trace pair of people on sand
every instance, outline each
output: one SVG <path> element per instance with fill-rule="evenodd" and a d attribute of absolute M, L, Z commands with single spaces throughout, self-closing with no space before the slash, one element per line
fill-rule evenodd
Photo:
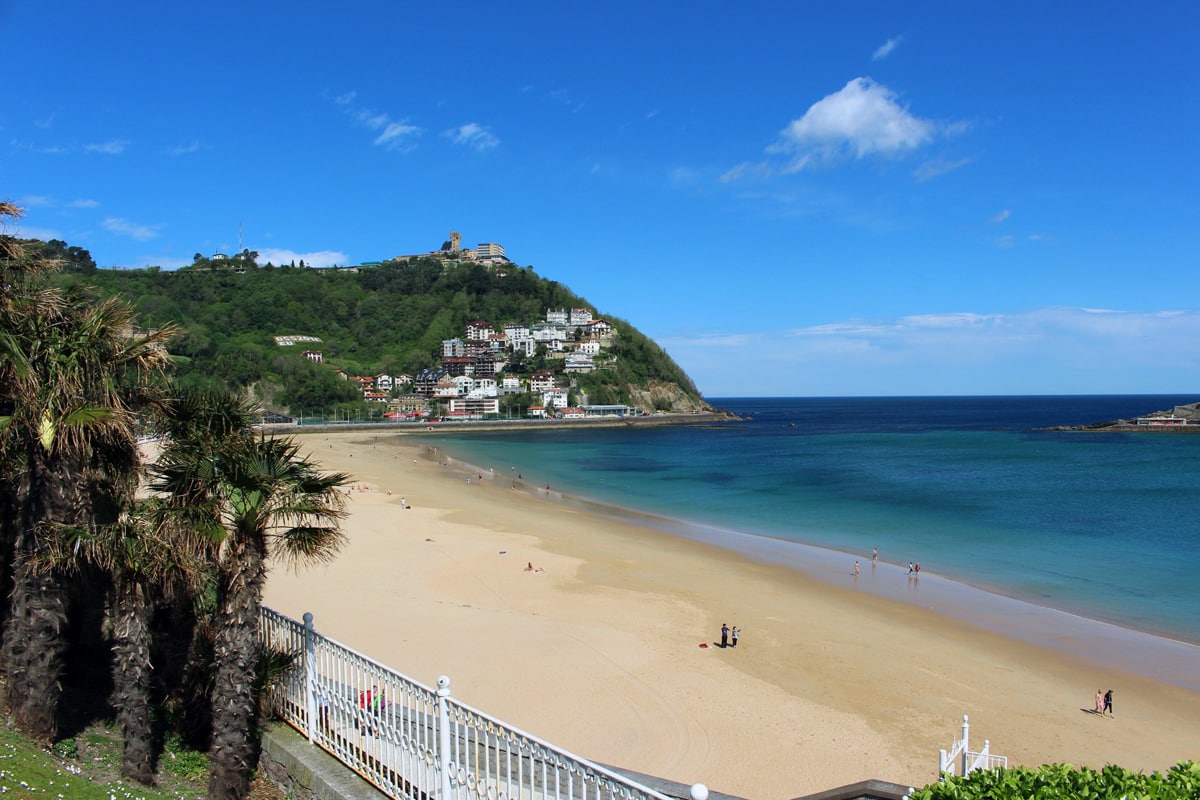
<path fill-rule="evenodd" d="M 723 622 L 721 629 L 721 638 L 720 647 L 725 648 L 731 646 L 736 648 L 741 630 L 736 626 L 731 629 Z"/>
<path fill-rule="evenodd" d="M 1102 715 L 1107 715 L 1115 717 L 1113 710 L 1113 689 L 1106 690 L 1098 689 L 1095 694 L 1095 713 Z"/>

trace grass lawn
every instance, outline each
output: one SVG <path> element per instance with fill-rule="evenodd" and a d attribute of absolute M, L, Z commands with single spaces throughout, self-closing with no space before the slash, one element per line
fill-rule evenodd
<path fill-rule="evenodd" d="M 6 718 L 0 730 L 0 796 L 25 800 L 194 800 L 205 798 L 207 783 L 207 759 L 205 754 L 183 749 L 171 741 L 159 759 L 155 787 L 144 787 L 120 778 L 121 735 L 115 724 L 98 723 L 91 726 L 75 738 L 60 741 L 50 750 L 43 749 L 16 732 Z M 258 778 L 253 783 L 249 797 L 255 800 L 281 800 L 286 795 L 267 779 Z"/>

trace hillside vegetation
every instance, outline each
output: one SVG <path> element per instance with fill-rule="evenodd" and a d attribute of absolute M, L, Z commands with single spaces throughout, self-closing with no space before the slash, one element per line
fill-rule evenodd
<path fill-rule="evenodd" d="M 357 269 L 314 269 L 301 266 L 258 266 L 251 251 L 216 263 L 197 256 L 195 265 L 173 272 L 157 270 L 102 270 L 58 242 L 44 251 L 67 262 L 59 282 L 94 284 L 104 295 L 120 295 L 132 303 L 143 325 L 152 328 L 172 323 L 180 330 L 169 346 L 177 360 L 176 379 L 181 385 L 249 387 L 268 408 L 293 413 L 328 413 L 331 407 L 361 404 L 359 390 L 334 376 L 337 368 L 353 375 L 410 374 L 439 365 L 442 340 L 464 337 L 467 322 L 482 318 L 501 331 L 506 323 L 530 324 L 544 319 L 547 309 L 586 308 L 615 327 L 618 334 L 609 351 L 613 357 L 606 369 L 570 376 L 574 396 L 592 404 L 626 403 L 648 409 L 693 410 L 704 405 L 695 385 L 664 351 L 627 322 L 607 316 L 557 282 L 540 277 L 529 267 L 448 263 L 432 258 L 386 263 Z M 272 338 L 281 335 L 318 336 L 325 365 L 314 365 L 301 356 L 305 347 L 279 347 Z M 527 359 L 513 355 L 504 373 L 525 376 L 545 367 L 561 373 L 561 364 L 540 351 Z M 503 399 L 514 410 L 537 403 L 537 397 L 511 396 Z"/>

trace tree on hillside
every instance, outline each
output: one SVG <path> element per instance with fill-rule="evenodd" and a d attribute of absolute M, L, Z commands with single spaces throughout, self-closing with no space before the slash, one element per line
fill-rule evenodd
<path fill-rule="evenodd" d="M 217 572 L 217 603 L 215 617 L 215 680 L 212 692 L 213 738 L 210 754 L 210 798 L 239 798 L 245 796 L 257 757 L 253 733 L 258 720 L 255 671 L 258 658 L 259 606 L 270 558 L 277 558 L 293 564 L 321 562 L 333 557 L 343 540 L 337 521 L 342 517 L 344 498 L 339 488 L 350 480 L 344 473 L 321 473 L 316 465 L 300 455 L 298 446 L 289 439 L 260 439 L 250 427 L 252 406 L 230 395 L 184 396 L 179 397 L 168 417 L 168 438 L 161 457 L 152 470 L 152 489 L 164 493 L 185 520 L 208 539 Z"/>

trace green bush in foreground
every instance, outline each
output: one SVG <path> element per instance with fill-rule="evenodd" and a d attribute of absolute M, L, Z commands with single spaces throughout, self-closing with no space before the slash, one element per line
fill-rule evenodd
<path fill-rule="evenodd" d="M 1166 775 L 1156 772 L 1145 774 L 1111 764 L 1098 771 L 1088 767 L 1077 768 L 1066 764 L 1045 765 L 1039 768 L 1018 767 L 1010 769 L 980 770 L 963 777 L 949 777 L 915 792 L 912 796 L 915 800 L 1046 800 L 1052 798 L 1099 800 L 1126 798 L 1130 800 L 1195 800 L 1200 797 L 1200 763 L 1185 761 L 1175 765 Z"/>

